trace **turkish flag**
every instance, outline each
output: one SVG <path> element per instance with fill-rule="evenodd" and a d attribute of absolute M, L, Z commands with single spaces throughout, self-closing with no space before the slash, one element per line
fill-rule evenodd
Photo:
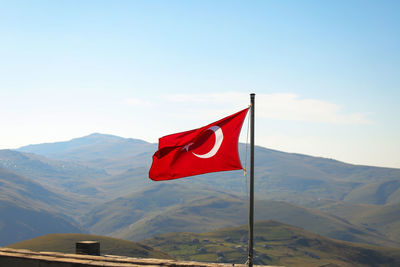
<path fill-rule="evenodd" d="M 238 141 L 242 125 L 249 108 L 246 109 L 203 127 L 197 129 L 165 136 L 159 139 L 158 149 L 153 156 L 153 162 L 149 172 L 149 178 L 153 180 L 168 180 L 207 173 L 242 169 L 238 151 Z"/>

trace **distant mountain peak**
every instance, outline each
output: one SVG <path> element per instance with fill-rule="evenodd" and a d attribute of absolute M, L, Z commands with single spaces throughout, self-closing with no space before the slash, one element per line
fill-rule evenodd
<path fill-rule="evenodd" d="M 152 144 L 142 140 L 130 138 L 125 138 L 109 134 L 97 133 L 98 132 L 81 137 L 72 139 L 68 141 L 30 145 L 19 148 L 17 151 L 31 153 L 59 160 L 73 161 L 93 168 L 104 169 L 109 172 L 118 173 L 134 166 L 133 162 L 141 162 L 141 164 L 149 164 L 152 155 L 156 149 L 156 144 Z"/>
<path fill-rule="evenodd" d="M 112 139 L 116 139 L 120 140 L 127 139 L 119 136 L 109 134 L 97 133 L 93 133 L 82 137 L 75 138 L 71 140 L 70 141 L 78 139 L 84 139 L 97 138 Z"/>

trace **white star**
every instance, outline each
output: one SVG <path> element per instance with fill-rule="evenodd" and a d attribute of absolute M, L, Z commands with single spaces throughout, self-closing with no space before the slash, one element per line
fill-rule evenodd
<path fill-rule="evenodd" d="M 183 150 L 187 149 L 185 150 L 188 151 L 190 146 L 194 144 L 192 143 L 190 143 L 186 145 L 181 149 Z"/>

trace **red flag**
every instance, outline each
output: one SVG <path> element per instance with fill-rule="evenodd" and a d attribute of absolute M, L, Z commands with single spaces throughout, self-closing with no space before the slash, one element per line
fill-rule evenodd
<path fill-rule="evenodd" d="M 203 127 L 197 129 L 161 137 L 159 141 L 158 149 L 153 156 L 153 162 L 149 172 L 150 179 L 155 180 L 168 180 L 207 173 L 214 172 L 243 169 L 242 168 L 238 152 L 238 140 L 242 125 L 249 108 L 246 109 Z"/>

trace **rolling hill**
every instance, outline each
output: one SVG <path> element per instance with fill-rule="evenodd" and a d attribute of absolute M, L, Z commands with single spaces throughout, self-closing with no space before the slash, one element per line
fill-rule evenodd
<path fill-rule="evenodd" d="M 52 234 L 38 237 L 13 244 L 7 246 L 7 247 L 18 249 L 28 249 L 34 251 L 42 251 L 68 253 L 75 253 L 75 243 L 79 241 L 89 240 L 94 241 L 100 241 L 100 251 L 102 255 L 115 255 L 132 257 L 149 258 L 172 259 L 170 255 L 159 250 L 143 244 L 109 237 L 84 234 Z"/>
<path fill-rule="evenodd" d="M 170 184 L 161 183 L 129 196 L 116 199 L 98 206 L 85 216 L 83 225 L 96 234 L 110 234 L 114 236 L 136 241 L 164 233 L 181 231 L 202 232 L 213 230 L 218 228 L 243 224 L 247 222 L 248 205 L 246 200 L 237 195 L 214 190 L 210 188 L 191 187 L 191 185 L 174 182 Z M 400 244 L 390 240 L 378 232 L 366 228 L 361 225 L 355 225 L 339 217 L 332 216 L 327 213 L 280 201 L 264 200 L 256 200 L 256 220 L 262 220 L 271 219 L 301 227 L 312 232 L 333 238 L 347 241 L 358 242 L 395 247 L 400 247 Z"/>
<path fill-rule="evenodd" d="M 45 234 L 61 232 L 82 232 L 81 228 L 77 226 L 73 219 L 65 215 L 67 210 L 74 210 L 74 203 L 68 199 L 56 193 L 29 179 L 0 168 L 0 246 L 5 245 L 30 238 Z"/>
<path fill-rule="evenodd" d="M 313 207 L 328 213 L 344 218 L 353 224 L 362 226 L 368 229 L 373 229 L 380 232 L 390 239 L 400 243 L 400 204 L 386 205 L 361 204 L 344 202 L 342 201 L 320 201 L 314 203 Z"/>
<path fill-rule="evenodd" d="M 66 195 L 59 194 L 32 180 L 14 173 L 0 167 L 0 200 L 12 202 L 21 207 L 34 207 L 37 209 L 44 209 L 62 213 L 67 213 L 67 211 L 74 209 L 74 203 L 65 196 Z"/>
<path fill-rule="evenodd" d="M 161 224 L 168 231 L 176 231 L 172 223 L 184 229 L 186 224 L 196 220 L 203 223 L 195 223 L 191 231 L 208 231 L 221 226 L 228 226 L 244 222 L 242 218 L 232 220 L 232 224 L 220 224 L 224 216 L 234 216 L 221 209 L 219 214 L 213 213 L 214 204 L 232 206 L 236 209 L 225 209 L 233 214 L 239 210 L 245 215 L 245 210 L 246 180 L 240 171 L 208 174 L 174 181 L 156 183 L 159 185 L 177 185 L 165 191 L 166 196 L 172 196 L 183 201 L 171 202 L 160 196 L 164 190 L 145 189 L 156 184 L 147 178 L 147 173 L 156 145 L 139 140 L 100 134 L 94 134 L 64 142 L 25 146 L 16 151 L 4 150 L 0 151 L 0 165 L 11 171 L 46 185 L 54 191 L 67 196 L 74 204 L 75 211 L 65 211 L 94 233 L 128 237 L 135 240 L 156 234 Z M 400 231 L 397 226 L 400 219 L 391 213 L 400 202 L 400 169 L 353 165 L 334 160 L 278 151 L 256 146 L 256 179 L 255 183 L 256 195 L 261 204 L 255 209 L 260 219 L 273 219 L 303 227 L 313 232 L 344 240 L 355 241 L 392 246 L 398 246 Z M 388 213 L 379 213 L 383 218 L 390 217 L 390 222 L 374 221 L 372 217 L 362 217 L 356 208 L 347 218 L 327 208 L 322 214 L 317 211 L 303 208 L 297 205 L 312 207 L 323 201 L 334 201 L 344 203 L 350 207 L 367 204 L 373 215 L 375 206 L 382 206 Z M 239 150 L 243 159 L 245 146 L 240 143 Z M 293 203 L 298 205 L 278 204 L 278 200 Z M 215 223 L 214 228 L 209 228 L 211 221 Z M 183 194 L 183 189 L 190 193 Z"/>
<path fill-rule="evenodd" d="M 382 266 L 400 266 L 400 249 L 385 248 L 335 240 L 314 234 L 297 227 L 273 221 L 257 221 L 255 225 L 255 264 L 269 264 L 289 266 Z M 192 233 L 170 233 L 157 236 L 143 241 L 144 243 L 164 251 L 174 256 L 180 260 L 189 260 L 234 263 L 244 263 L 247 258 L 247 238 L 248 225 L 220 229 L 202 234 Z"/>
<path fill-rule="evenodd" d="M 299 204 L 319 199 L 344 200 L 359 203 L 380 204 L 378 205 L 400 203 L 400 169 L 353 165 L 334 160 L 292 153 L 287 153 L 256 146 L 255 155 L 256 192 L 261 197 L 294 202 Z M 138 179 L 147 179 L 147 171 L 151 163 L 151 156 L 156 151 L 157 145 L 134 139 L 96 133 L 91 135 L 62 142 L 31 145 L 19 148 L 18 151 L 38 154 L 43 156 L 75 162 L 96 169 L 104 169 L 115 177 L 124 179 L 115 179 L 112 187 L 115 191 L 109 191 L 112 195 L 122 196 L 120 189 L 130 187 L 134 189 L 143 184 Z M 195 179 L 189 178 L 195 184 L 211 186 L 244 194 L 243 179 L 240 179 L 242 171 L 232 172 L 207 174 Z M 240 144 L 239 148 L 241 159 L 245 159 L 245 144 Z M 131 168 L 140 171 L 128 173 Z M 132 181 L 127 178 L 131 175 Z"/>
<path fill-rule="evenodd" d="M 380 181 L 375 183 L 371 183 L 365 184 L 357 188 L 348 194 L 343 200 L 347 202 L 361 203 L 382 205 L 387 204 L 392 204 L 399 203 L 400 197 L 400 182 L 399 178 L 394 180 L 384 181 Z"/>
<path fill-rule="evenodd" d="M 345 200 L 348 196 L 355 203 L 366 203 L 383 205 L 388 203 L 393 204 L 398 203 L 399 199 L 397 190 L 390 190 L 390 184 L 395 184 L 400 181 L 400 169 L 385 168 L 366 166 L 353 165 L 330 159 L 314 157 L 298 154 L 282 152 L 255 146 L 255 190 L 259 197 L 288 201 L 300 204 L 304 201 L 307 202 L 320 199 Z M 217 173 L 205 175 L 195 181 L 206 185 L 222 187 L 228 190 L 232 190 L 236 192 L 243 192 L 243 184 L 238 175 L 227 173 Z M 373 184 L 384 184 L 388 190 L 367 190 Z M 241 158 L 244 158 L 244 145 L 240 145 Z"/>
<path fill-rule="evenodd" d="M 19 152 L 12 150 L 0 150 L 0 167 L 8 170 L 17 174 L 31 179 L 61 192 L 68 192 L 88 196 L 93 196 L 99 193 L 95 186 L 93 185 L 93 181 L 100 178 L 107 177 L 108 175 L 104 170 L 91 168 L 73 162 L 61 161 L 50 159 L 34 154 Z"/>
<path fill-rule="evenodd" d="M 53 213 L 43 210 L 39 210 L 32 208 L 27 208 L 21 207 L 13 203 L 0 200 L 0 246 L 4 246 L 9 244 L 46 234 L 55 233 L 79 233 L 83 231 L 78 227 L 65 218 Z"/>
<path fill-rule="evenodd" d="M 148 168 L 144 167 L 139 167 L 135 168 L 130 168 L 125 171 L 111 176 L 101 180 L 97 181 L 97 187 L 106 197 L 106 199 L 111 200 L 115 199 L 119 197 L 124 197 L 131 194 L 135 192 L 141 191 L 145 188 L 149 186 L 154 185 L 154 182 L 147 178 L 148 172 Z"/>
<path fill-rule="evenodd" d="M 226 196 L 234 196 L 229 194 L 207 188 L 202 188 L 196 187 L 195 189 L 181 184 L 176 181 L 171 181 L 169 184 L 161 183 L 148 187 L 137 192 L 102 204 L 95 207 L 89 212 L 83 216 L 81 220 L 85 228 L 90 229 L 92 233 L 101 234 L 110 234 L 123 228 L 130 227 L 131 224 L 153 214 L 157 214 L 165 211 L 169 208 L 182 205 L 189 201 L 197 201 L 218 194 Z"/>

